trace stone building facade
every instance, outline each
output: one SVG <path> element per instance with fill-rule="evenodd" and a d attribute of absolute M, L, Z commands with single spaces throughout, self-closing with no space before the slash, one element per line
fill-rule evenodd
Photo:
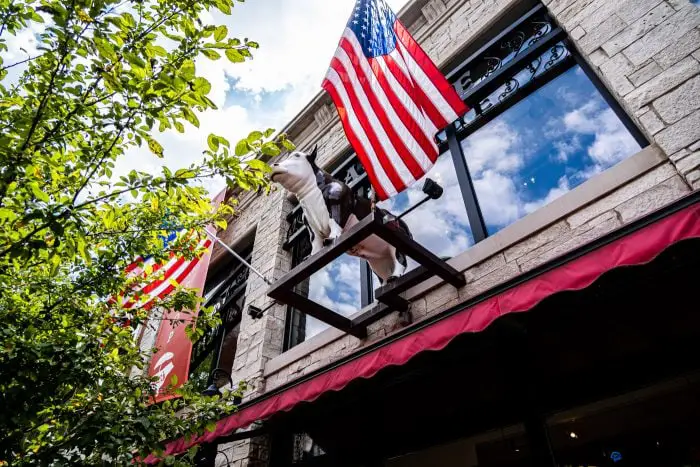
<path fill-rule="evenodd" d="M 414 325 L 478 296 L 497 285 L 514 278 L 632 222 L 700 188 L 700 7 L 690 0 L 542 0 L 547 13 L 566 33 L 567 43 L 586 64 L 588 73 L 606 88 L 608 103 L 628 116 L 627 126 L 636 128 L 648 144 L 570 188 L 475 244 L 452 256 L 448 263 L 465 274 L 467 284 L 458 290 L 436 277 L 406 292 Z M 290 316 L 287 306 L 276 304 L 256 320 L 243 311 L 231 375 L 234 381 L 247 381 L 249 385 L 244 401 L 252 400 L 392 336 L 407 325 L 394 313 L 369 326 L 366 339 L 359 339 L 330 327 L 290 348 L 285 348 L 286 323 Z M 476 52 L 513 20 L 539 4 L 531 0 L 411 0 L 399 13 L 400 18 L 447 77 L 468 57 Z M 252 264 L 268 278 L 277 279 L 293 268 L 292 254 L 284 249 L 289 229 L 288 215 L 294 208 L 294 200 L 279 188 L 267 196 L 247 193 L 240 201 L 238 212 L 219 237 L 232 247 L 252 239 Z M 318 145 L 321 166 L 332 167 L 352 152 L 329 96 L 321 92 L 283 129 L 302 151 Z M 270 440 L 263 436 L 219 445 L 216 465 L 268 465 Z M 264 281 L 251 273 L 245 289 L 245 304 L 264 308 L 270 304 Z M 210 268 L 214 271 L 227 267 L 228 253 L 216 247 Z"/>

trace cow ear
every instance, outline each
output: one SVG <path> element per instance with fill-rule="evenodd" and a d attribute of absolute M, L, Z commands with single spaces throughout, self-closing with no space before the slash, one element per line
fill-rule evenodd
<path fill-rule="evenodd" d="M 315 161 L 317 156 L 317 146 L 314 146 L 314 147 L 313 151 L 309 154 L 307 156 L 307 160 L 312 164 L 310 165 L 315 165 Z"/>

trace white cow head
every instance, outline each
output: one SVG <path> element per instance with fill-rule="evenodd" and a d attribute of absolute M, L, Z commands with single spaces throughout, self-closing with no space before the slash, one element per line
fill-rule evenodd
<path fill-rule="evenodd" d="M 315 159 L 317 151 L 315 147 L 313 152 L 308 155 L 302 152 L 298 151 L 293 152 L 290 156 L 280 162 L 271 165 L 272 169 L 271 180 L 280 184 L 286 189 L 297 196 L 298 198 L 302 198 L 317 186 L 315 170 Z"/>

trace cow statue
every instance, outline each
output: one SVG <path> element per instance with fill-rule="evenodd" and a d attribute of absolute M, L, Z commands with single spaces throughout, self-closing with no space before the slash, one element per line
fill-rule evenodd
<path fill-rule="evenodd" d="M 297 150 L 284 160 L 272 164 L 271 180 L 281 185 L 296 196 L 303 211 L 304 222 L 310 233 L 312 249 L 311 254 L 315 254 L 326 245 L 330 244 L 342 234 L 368 215 L 375 209 L 385 218 L 390 219 L 388 224 L 411 237 L 408 227 L 403 221 L 391 215 L 388 211 L 374 207 L 368 199 L 355 195 L 347 185 L 318 167 L 315 161 L 318 149 L 314 149 L 309 155 Z M 374 234 L 350 249 L 347 253 L 367 260 L 371 268 L 383 283 L 389 282 L 403 274 L 407 265 L 406 256 L 384 240 Z"/>

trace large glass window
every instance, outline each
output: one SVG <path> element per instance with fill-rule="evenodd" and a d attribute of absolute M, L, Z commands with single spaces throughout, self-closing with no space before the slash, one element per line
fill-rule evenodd
<path fill-rule="evenodd" d="M 640 149 L 639 145 L 579 66 L 574 66 L 466 138 L 461 143 L 489 235 L 550 202 L 591 177 L 617 163 Z"/>
<path fill-rule="evenodd" d="M 438 159 L 436 163 L 423 178 L 401 193 L 388 200 L 378 203 L 379 206 L 397 215 L 402 213 L 425 198 L 425 194 L 421 191 L 427 177 L 442 185 L 444 192 L 440 199 L 426 203 L 409 213 L 403 218 L 409 227 L 414 239 L 435 254 L 441 257 L 451 257 L 467 249 L 473 242 L 466 211 L 455 170 L 449 153 L 443 153 Z M 418 264 L 409 258 L 409 269 L 414 268 Z"/>

